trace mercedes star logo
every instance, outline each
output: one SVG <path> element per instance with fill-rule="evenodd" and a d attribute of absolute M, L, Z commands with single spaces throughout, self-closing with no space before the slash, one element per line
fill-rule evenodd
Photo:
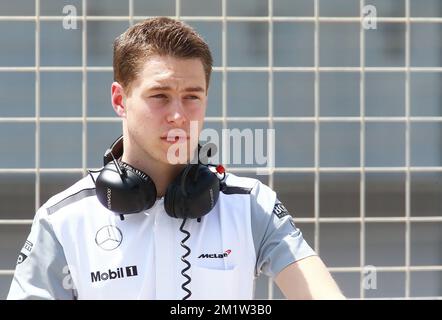
<path fill-rule="evenodd" d="M 122 233 L 120 229 L 118 227 L 111 225 L 107 225 L 98 230 L 96 234 L 95 241 L 98 246 L 104 250 L 109 251 L 113 250 L 119 247 L 123 239 Z"/>

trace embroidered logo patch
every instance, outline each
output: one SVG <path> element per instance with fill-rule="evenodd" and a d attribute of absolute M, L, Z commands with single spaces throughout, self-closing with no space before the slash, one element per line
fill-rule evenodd
<path fill-rule="evenodd" d="M 279 203 L 276 203 L 273 209 L 273 213 L 280 219 L 289 214 L 287 210 L 282 203 L 278 202 Z"/>
<path fill-rule="evenodd" d="M 33 243 L 28 240 L 26 240 L 25 244 L 20 253 L 17 260 L 17 265 L 22 263 L 28 256 L 29 255 L 24 252 L 26 251 L 30 253 L 31 252 L 33 247 Z"/>

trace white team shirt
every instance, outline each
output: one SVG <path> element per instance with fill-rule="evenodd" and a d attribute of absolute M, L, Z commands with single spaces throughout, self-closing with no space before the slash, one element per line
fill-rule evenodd
<path fill-rule="evenodd" d="M 187 265 L 180 259 L 188 251 L 179 244 L 187 236 L 179 230 L 182 220 L 169 217 L 164 208 L 164 198 L 157 199 L 153 207 L 143 212 L 125 215 L 122 221 L 119 216 L 101 205 L 95 194 L 95 183 L 91 176 L 87 176 L 69 188 L 48 200 L 36 213 L 30 234 L 20 254 L 9 294 L 7 299 L 182 299 L 187 293 L 181 288 L 186 279 L 181 272 Z M 278 200 L 274 191 L 257 180 L 226 174 L 227 192 L 221 193 L 214 209 L 200 219 L 188 219 L 184 227 L 190 234 L 190 238 L 184 244 L 192 250 L 186 259 L 192 265 L 186 273 L 192 281 L 186 286 L 192 293 L 189 299 L 252 299 L 254 294 L 254 281 L 261 272 L 273 278 L 290 264 L 315 253 L 307 243 L 285 208 Z"/>

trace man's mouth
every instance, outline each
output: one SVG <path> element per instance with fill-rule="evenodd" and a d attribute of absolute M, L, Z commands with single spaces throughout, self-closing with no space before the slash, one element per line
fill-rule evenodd
<path fill-rule="evenodd" d="M 169 132 L 169 133 L 162 136 L 161 135 L 161 140 L 162 140 L 167 143 L 171 144 L 176 143 L 182 143 L 188 140 L 189 140 L 189 136 L 184 133 L 177 133 Z"/>
<path fill-rule="evenodd" d="M 172 144 L 175 143 L 179 142 L 182 143 L 187 140 L 189 140 L 185 137 L 181 137 L 175 136 L 177 137 L 161 138 L 164 142 Z"/>

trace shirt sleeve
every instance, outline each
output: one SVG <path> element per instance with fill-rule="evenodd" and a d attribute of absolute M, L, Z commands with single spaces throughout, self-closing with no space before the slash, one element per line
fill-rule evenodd
<path fill-rule="evenodd" d="M 36 214 L 31 229 L 31 231 L 19 255 L 14 275 L 7 299 L 12 300 L 37 299 L 61 299 L 70 300 L 75 299 L 75 292 L 63 249 L 55 235 L 52 227 L 48 219 L 45 209 L 41 208 Z"/>
<path fill-rule="evenodd" d="M 253 239 L 257 258 L 255 274 L 257 276 L 262 273 L 273 278 L 287 266 L 297 261 L 312 255 L 316 255 L 315 251 L 310 247 L 303 237 L 301 230 L 296 227 L 292 217 L 282 203 L 278 200 L 274 191 L 262 183 L 258 182 L 251 192 L 251 219 Z"/>

